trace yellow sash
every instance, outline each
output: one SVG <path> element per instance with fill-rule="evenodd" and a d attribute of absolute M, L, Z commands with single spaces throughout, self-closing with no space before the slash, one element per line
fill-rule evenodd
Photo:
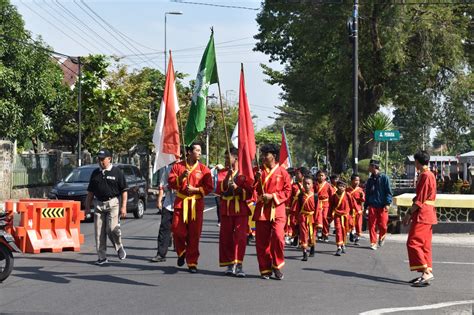
<path fill-rule="evenodd" d="M 222 196 L 221 198 L 226 201 L 227 201 L 227 208 L 229 211 L 230 207 L 230 201 L 233 200 L 235 201 L 235 213 L 240 213 L 240 207 L 239 203 L 240 199 L 240 196 L 235 196 L 236 195 L 232 196 Z"/>
<path fill-rule="evenodd" d="M 344 191 L 342 195 L 340 197 L 337 205 L 334 209 L 332 213 L 333 217 L 335 213 L 337 208 L 341 205 L 342 201 L 344 198 L 346 192 Z"/>
<path fill-rule="evenodd" d="M 265 194 L 265 190 L 264 187 L 272 175 L 273 175 L 277 168 L 278 168 L 279 164 L 276 164 L 273 169 L 272 168 L 266 177 L 262 184 L 262 190 L 263 194 Z M 274 221 L 275 219 L 275 212 L 276 207 L 275 206 L 274 201 L 272 201 L 271 212 L 270 217 L 270 221 Z M 265 203 L 264 203 L 261 210 L 261 215 L 262 217 L 263 213 L 265 207 Z M 268 168 L 265 167 L 265 169 L 268 173 Z"/>
<path fill-rule="evenodd" d="M 430 206 L 435 206 L 435 201 L 433 200 L 427 200 L 422 204 L 432 205 Z"/>
<path fill-rule="evenodd" d="M 198 194 L 190 195 L 192 196 L 185 195 L 179 192 L 175 195 L 183 200 L 183 222 L 186 223 L 188 222 L 188 201 L 191 200 L 191 204 L 192 220 L 195 221 L 196 219 L 196 200 L 202 198 L 202 196 Z"/>

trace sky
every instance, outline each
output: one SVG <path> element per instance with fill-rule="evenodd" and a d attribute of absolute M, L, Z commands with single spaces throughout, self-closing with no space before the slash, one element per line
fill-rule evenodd
<path fill-rule="evenodd" d="M 252 113 L 258 117 L 254 121 L 259 129 L 272 123 L 278 111 L 275 106 L 283 104 L 280 98 L 281 88 L 267 84 L 260 63 L 264 63 L 276 69 L 283 69 L 279 63 L 269 63 L 267 55 L 252 51 L 257 41 L 252 37 L 258 33 L 258 25 L 255 19 L 259 11 L 250 9 L 217 7 L 223 5 L 258 9 L 261 5 L 259 0 L 233 1 L 196 0 L 188 2 L 202 2 L 214 5 L 199 5 L 167 0 L 142 1 L 118 0 L 11 0 L 25 20 L 25 28 L 31 32 L 34 37 L 39 36 L 56 51 L 72 56 L 84 56 L 90 54 L 101 54 L 122 56 L 121 62 L 134 68 L 149 67 L 157 68 L 163 71 L 164 65 L 164 28 L 165 12 L 182 12 L 182 15 L 167 15 L 166 32 L 166 40 L 167 50 L 172 50 L 175 71 L 189 74 L 184 82 L 195 79 L 202 55 L 210 35 L 210 28 L 213 27 L 216 46 L 216 52 L 222 95 L 232 103 L 238 102 L 240 71 L 240 62 L 244 64 L 247 95 Z M 209 94 L 218 95 L 217 84 L 209 89 Z M 124 40 L 118 32 L 123 33 L 129 40 Z"/>

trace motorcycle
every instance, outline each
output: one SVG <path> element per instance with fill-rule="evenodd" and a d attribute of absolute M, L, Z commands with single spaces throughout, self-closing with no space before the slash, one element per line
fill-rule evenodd
<path fill-rule="evenodd" d="M 13 216 L 3 211 L 0 215 L 0 283 L 7 279 L 11 273 L 13 269 L 14 263 L 14 259 L 13 252 L 21 252 L 15 243 L 14 237 L 9 233 L 12 229 L 13 225 Z"/>

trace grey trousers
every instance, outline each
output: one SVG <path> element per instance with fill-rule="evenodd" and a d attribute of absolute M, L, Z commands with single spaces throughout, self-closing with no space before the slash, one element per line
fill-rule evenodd
<path fill-rule="evenodd" d="M 119 222 L 119 198 L 114 198 L 104 202 L 98 201 L 94 215 L 94 223 L 95 231 L 96 247 L 99 259 L 106 259 L 107 243 L 107 235 L 117 251 L 122 246 L 121 233 Z"/>

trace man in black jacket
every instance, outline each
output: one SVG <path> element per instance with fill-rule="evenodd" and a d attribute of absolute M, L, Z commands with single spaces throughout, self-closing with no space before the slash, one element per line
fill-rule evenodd
<path fill-rule="evenodd" d="M 379 170 L 380 161 L 376 160 L 370 160 L 369 166 L 369 170 L 371 174 L 367 182 L 365 190 L 366 196 L 366 201 L 365 203 L 368 207 L 368 224 L 370 235 L 371 250 L 375 250 L 379 247 L 382 247 L 384 243 L 387 231 L 388 219 L 388 212 L 392 199 L 392 192 L 390 186 L 390 181 L 388 177 Z M 377 238 L 377 234 L 376 230 L 377 226 L 379 232 L 378 241 Z"/>
<path fill-rule="evenodd" d="M 107 242 L 107 234 L 114 246 L 120 260 L 125 259 L 126 255 L 121 238 L 121 233 L 119 221 L 119 208 L 122 219 L 126 216 L 127 190 L 128 189 L 124 175 L 120 168 L 113 166 L 111 162 L 112 156 L 111 152 L 106 149 L 101 149 L 98 154 L 99 164 L 100 167 L 94 170 L 91 176 L 87 190 L 88 194 L 86 200 L 85 207 L 86 213 L 90 211 L 90 206 L 94 196 L 98 199 L 94 216 L 94 222 L 96 245 L 98 256 L 97 265 L 102 265 L 108 263 L 106 256 Z M 120 202 L 119 197 L 121 197 L 121 207 Z"/>

